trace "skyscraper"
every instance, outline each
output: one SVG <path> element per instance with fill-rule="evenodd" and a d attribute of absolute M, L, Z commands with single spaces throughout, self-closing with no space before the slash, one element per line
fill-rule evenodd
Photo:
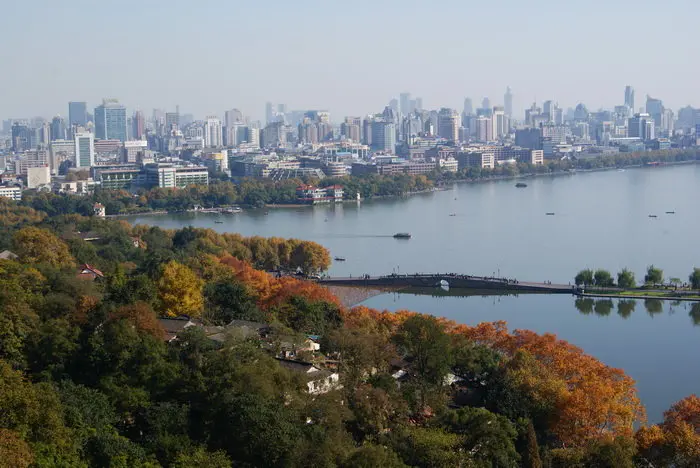
<path fill-rule="evenodd" d="M 411 93 L 405 92 L 400 94 L 400 113 L 405 116 L 412 112 L 413 109 L 411 109 L 412 105 L 411 98 Z"/>
<path fill-rule="evenodd" d="M 625 89 L 625 99 L 624 104 L 632 110 L 630 111 L 634 111 L 634 88 L 631 87 L 633 86 L 627 85 Z"/>
<path fill-rule="evenodd" d="M 102 105 L 96 107 L 94 116 L 95 120 L 95 138 L 100 139 L 113 139 L 123 141 L 127 141 L 127 125 L 126 108 L 120 104 L 117 99 L 103 99 Z"/>
<path fill-rule="evenodd" d="M 465 98 L 464 101 L 464 107 L 463 111 L 465 115 L 472 115 L 473 113 L 473 106 L 471 98 Z"/>
<path fill-rule="evenodd" d="M 83 127 L 87 125 L 88 118 L 87 117 L 87 106 L 86 102 L 69 102 L 69 126 L 77 125 Z"/>
<path fill-rule="evenodd" d="M 87 132 L 83 133 L 77 133 L 75 136 L 75 167 L 88 168 L 95 165 L 94 134 Z"/>
<path fill-rule="evenodd" d="M 482 105 L 481 108 L 484 109 L 491 109 L 491 105 L 490 101 L 488 97 L 484 97 L 482 101 Z"/>
<path fill-rule="evenodd" d="M 66 132 L 66 127 L 65 122 L 63 118 L 59 116 L 55 116 L 52 120 L 51 125 L 51 141 L 58 140 L 65 140 L 67 135 Z"/>
<path fill-rule="evenodd" d="M 273 122 L 275 115 L 273 102 L 267 102 L 266 105 L 266 124 Z"/>
<path fill-rule="evenodd" d="M 459 137 L 458 133 L 460 124 L 460 119 L 459 115 L 455 110 L 447 108 L 443 108 L 439 111 L 438 118 L 438 128 L 437 132 L 440 137 L 450 141 L 459 141 Z"/>
<path fill-rule="evenodd" d="M 508 134 L 509 128 L 508 120 L 505 114 L 504 107 L 498 106 L 493 107 L 492 122 L 492 126 L 494 139 L 502 138 Z"/>
<path fill-rule="evenodd" d="M 165 115 L 165 122 L 166 132 L 169 132 L 174 129 L 178 130 L 180 127 L 180 117 L 179 112 L 167 112 Z"/>
<path fill-rule="evenodd" d="M 415 102 L 415 109 L 419 110 L 423 110 L 423 105 L 422 98 L 418 97 L 416 97 Z"/>
<path fill-rule="evenodd" d="M 225 126 L 230 129 L 234 124 L 239 124 L 243 123 L 243 115 L 241 111 L 237 109 L 232 109 L 225 112 L 224 118 Z"/>
<path fill-rule="evenodd" d="M 144 138 L 145 120 L 143 113 L 139 109 L 133 114 L 132 121 L 132 138 L 136 140 L 140 140 Z"/>
<path fill-rule="evenodd" d="M 378 119 L 371 122 L 371 145 L 374 150 L 387 152 L 393 154 L 395 150 L 396 140 L 396 132 L 394 122 L 389 122 L 383 119 Z"/>
<path fill-rule="evenodd" d="M 204 145 L 207 147 L 219 147 L 223 145 L 222 136 L 222 128 L 221 121 L 215 116 L 208 116 L 205 122 L 204 133 Z"/>
<path fill-rule="evenodd" d="M 22 152 L 30 149 L 31 141 L 31 132 L 30 128 L 26 125 L 15 122 L 12 127 L 12 131 L 11 135 L 12 139 L 11 143 L 12 147 L 12 151 L 16 153 Z"/>
<path fill-rule="evenodd" d="M 509 118 L 512 117 L 513 103 L 513 95 L 511 91 L 511 88 L 508 86 L 505 93 L 504 98 L 504 109 L 505 115 L 509 117 Z"/>
<path fill-rule="evenodd" d="M 662 116 L 664 112 L 664 107 L 662 101 L 659 99 L 652 98 L 651 96 L 647 95 L 646 104 L 646 111 L 654 120 L 656 127 L 661 127 L 662 123 Z"/>

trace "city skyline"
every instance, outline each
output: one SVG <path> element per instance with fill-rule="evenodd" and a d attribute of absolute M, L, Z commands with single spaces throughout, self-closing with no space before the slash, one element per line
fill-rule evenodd
<path fill-rule="evenodd" d="M 621 90 L 628 83 L 635 87 L 638 101 L 647 94 L 663 99 L 666 106 L 675 109 L 700 103 L 694 96 L 694 74 L 683 47 L 669 47 L 662 41 L 646 44 L 644 48 L 624 47 L 624 60 L 607 35 L 583 34 L 589 28 L 617 30 L 626 25 L 632 37 L 635 25 L 674 23 L 674 42 L 691 43 L 693 12 L 700 12 L 700 5 L 681 0 L 672 0 L 661 7 L 639 8 L 638 4 L 625 0 L 613 5 L 597 0 L 564 8 L 551 0 L 539 0 L 526 5 L 510 0 L 497 5 L 470 6 L 454 1 L 443 2 L 438 10 L 417 2 L 402 3 L 390 0 L 379 4 L 359 0 L 356 8 L 340 13 L 337 6 L 310 1 L 299 5 L 275 1 L 265 7 L 253 4 L 236 5 L 214 0 L 193 8 L 188 4 L 124 1 L 117 10 L 109 4 L 94 4 L 87 8 L 78 1 L 63 5 L 40 1 L 32 11 L 31 27 L 18 18 L 25 13 L 14 3 L 6 13 L 8 35 L 16 41 L 0 53 L 4 63 L 19 65 L 0 77 L 1 118 L 67 115 L 67 101 L 87 101 L 91 110 L 105 97 L 117 97 L 129 110 L 172 109 L 179 103 L 184 111 L 202 118 L 236 107 L 256 120 L 264 121 L 265 102 L 285 102 L 289 109 L 328 109 L 339 123 L 341 116 L 377 112 L 404 91 L 423 98 L 425 108 L 460 108 L 465 96 L 479 103 L 487 95 L 494 105 L 500 105 L 507 85 L 513 90 L 513 114 L 518 117 L 534 101 L 554 100 L 566 109 L 582 102 L 590 109 L 609 108 L 622 103 Z M 398 41 L 388 35 L 361 35 L 349 42 L 344 32 L 360 24 L 366 30 L 385 29 L 387 24 L 395 24 L 403 39 Z M 80 46 L 64 54 L 41 54 L 41 60 L 27 63 L 32 52 L 55 40 Z M 518 49 L 524 37 L 536 37 L 545 23 L 550 38 L 560 36 L 563 40 L 546 41 L 547 53 L 526 43 Z M 470 46 L 462 46 L 464 17 L 498 17 L 498 22 L 475 21 L 469 27 Z M 231 40 L 251 39 L 253 47 L 236 48 L 235 57 L 231 57 L 229 44 Z M 488 48 L 474 47 L 484 32 L 492 35 Z M 431 41 L 413 30 L 440 32 L 440 40 Z M 64 28 L 58 18 L 81 22 L 81 28 Z M 227 18 L 227 28 L 210 25 L 212 17 Z M 128 73 L 131 63 L 139 63 L 143 73 Z M 315 54 L 310 58 L 301 44 L 313 44 Z M 104 28 L 103 18 L 124 27 Z M 449 73 L 435 65 L 450 62 Z M 188 32 L 173 40 L 172 30 Z M 207 37 L 207 48 L 201 48 L 200 36 Z M 669 73 L 682 64 L 684 73 Z M 673 15 L 681 6 L 685 15 Z M 148 37 L 137 33 L 148 30 Z"/>

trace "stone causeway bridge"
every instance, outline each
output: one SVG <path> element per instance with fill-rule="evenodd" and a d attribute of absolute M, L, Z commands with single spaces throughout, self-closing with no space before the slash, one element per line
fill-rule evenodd
<path fill-rule="evenodd" d="M 496 290 L 518 292 L 565 294 L 576 294 L 580 292 L 576 286 L 562 284 L 527 282 L 504 278 L 475 276 L 452 273 L 441 274 L 437 273 L 421 274 L 394 274 L 383 276 L 362 275 L 358 277 L 327 277 L 317 280 L 318 283 L 328 285 L 366 287 L 382 287 L 399 289 L 408 288 L 428 288 L 445 286 L 454 289 Z"/>

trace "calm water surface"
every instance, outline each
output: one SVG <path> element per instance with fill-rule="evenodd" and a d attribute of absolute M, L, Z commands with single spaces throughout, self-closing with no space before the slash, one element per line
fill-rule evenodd
<path fill-rule="evenodd" d="M 174 229 L 190 225 L 246 235 L 293 237 L 319 242 L 331 250 L 331 255 L 345 257 L 348 261 L 334 263 L 329 272 L 332 276 L 425 272 L 454 272 L 482 275 L 495 274 L 530 281 L 569 282 L 581 268 L 605 268 L 615 272 L 626 266 L 642 278 L 647 265 L 653 264 L 664 269 L 666 277 L 686 278 L 694 266 L 700 266 L 697 244 L 700 231 L 700 165 L 680 166 L 580 174 L 562 177 L 530 179 L 527 188 L 517 189 L 512 181 L 456 185 L 449 190 L 400 199 L 290 209 L 255 210 L 228 216 L 200 214 L 130 217 L 128 221 Z M 403 308 L 441 315 L 469 324 L 487 320 L 507 320 L 511 328 L 528 328 L 540 332 L 553 332 L 613 366 L 624 368 L 636 380 L 651 420 L 659 420 L 662 411 L 677 400 L 693 392 L 700 393 L 700 364 L 697 359 L 700 343 L 700 327 L 695 327 L 684 306 L 663 305 L 662 313 L 648 314 L 642 301 L 626 319 L 617 314 L 615 303 L 611 315 L 581 314 L 569 296 L 530 296 L 491 298 L 437 298 L 404 294 L 381 296 L 369 300 L 366 305 L 390 309 Z M 391 237 L 395 232 L 410 232 L 414 238 L 404 241 Z"/>

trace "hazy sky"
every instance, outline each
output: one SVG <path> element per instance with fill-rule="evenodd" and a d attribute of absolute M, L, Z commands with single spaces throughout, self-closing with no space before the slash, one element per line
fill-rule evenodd
<path fill-rule="evenodd" d="M 501 104 L 506 85 L 513 87 L 516 115 L 534 100 L 554 99 L 566 108 L 582 101 L 590 110 L 621 104 L 626 83 L 636 88 L 636 108 L 642 105 L 647 92 L 675 110 L 687 104 L 700 106 L 697 25 L 700 9 L 699 0 L 526 0 L 477 1 L 467 0 L 246 0 L 94 0 L 4 1 L 0 22 L 5 45 L 0 51 L 0 118 L 66 115 L 68 100 L 86 100 L 91 109 L 105 97 L 117 97 L 131 110 L 139 107 L 149 115 L 154 107 L 172 110 L 178 103 L 182 113 L 223 116 L 224 110 L 236 107 L 254 118 L 263 118 L 265 101 L 286 103 L 290 109 L 329 109 L 335 122 L 346 116 L 381 111 L 391 98 L 406 90 L 423 98 L 424 108 L 452 107 L 461 110 L 464 97 L 471 97 L 476 105 L 487 95 L 493 104 Z"/>

